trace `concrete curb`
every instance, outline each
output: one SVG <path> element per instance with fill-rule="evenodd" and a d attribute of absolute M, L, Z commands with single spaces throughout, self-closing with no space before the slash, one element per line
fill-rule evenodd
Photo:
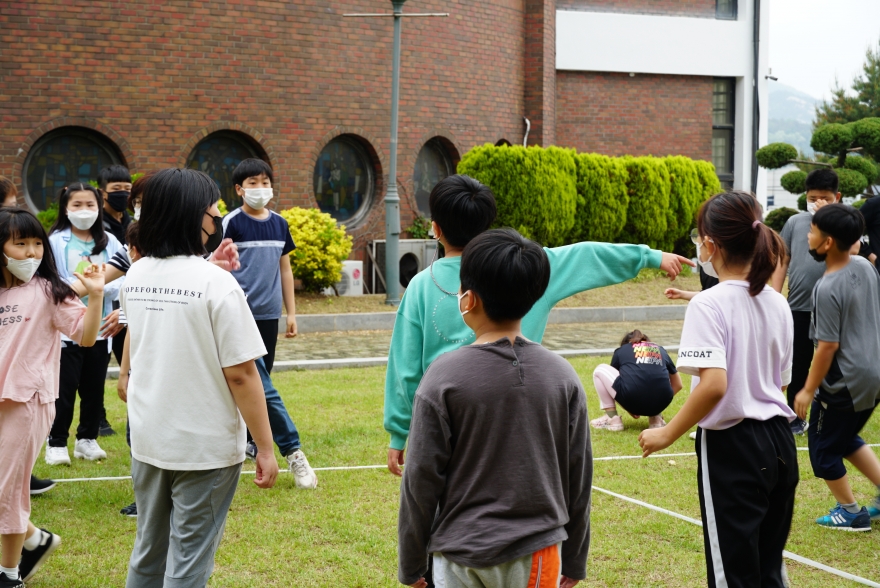
<path fill-rule="evenodd" d="M 676 320 L 683 320 L 687 305 L 668 305 L 661 306 L 590 308 L 556 308 L 551 311 L 548 323 L 556 324 L 606 322 L 630 322 Z M 393 330 L 396 315 L 393 311 L 374 313 L 327 314 L 297 315 L 298 332 L 303 333 L 312 333 L 342 331 Z M 279 322 L 279 335 L 286 331 L 286 317 L 282 317 Z"/>
<path fill-rule="evenodd" d="M 333 359 L 276 361 L 273 368 L 273 372 L 312 370 L 368 367 L 383 366 L 387 365 L 388 357 L 373 357 L 369 358 L 347 358 Z M 613 354 L 615 348 L 605 349 L 579 349 L 555 350 L 554 352 L 563 357 L 594 356 L 609 356 Z M 109 367 L 107 375 L 107 379 L 118 379 L 119 367 Z M 676 345 L 663 347 L 670 352 L 677 352 L 680 347 Z"/>

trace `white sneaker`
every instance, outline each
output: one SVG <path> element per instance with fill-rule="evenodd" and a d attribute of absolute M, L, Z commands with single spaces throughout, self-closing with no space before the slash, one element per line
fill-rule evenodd
<path fill-rule="evenodd" d="M 286 456 L 290 472 L 294 474 L 297 488 L 304 489 L 315 489 L 318 483 L 317 477 L 304 454 L 301 450 L 297 450 Z"/>
<path fill-rule="evenodd" d="M 57 447 L 47 446 L 45 454 L 45 462 L 49 465 L 70 465 L 71 463 L 67 447 Z"/>
<path fill-rule="evenodd" d="M 84 459 L 92 461 L 106 459 L 107 455 L 105 451 L 101 449 L 96 440 L 92 439 L 78 439 L 75 444 L 74 453 L 74 457 L 78 459 Z"/>
<path fill-rule="evenodd" d="M 697 435 L 696 431 L 689 433 L 689 438 L 696 441 Z"/>
<path fill-rule="evenodd" d="M 665 420 L 663 419 L 662 415 L 658 415 L 649 417 L 649 424 L 648 428 L 650 429 L 663 428 L 666 424 Z"/>

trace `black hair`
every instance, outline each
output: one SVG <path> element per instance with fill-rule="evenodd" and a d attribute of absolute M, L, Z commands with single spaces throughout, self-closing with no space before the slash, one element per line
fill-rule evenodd
<path fill-rule="evenodd" d="M 58 208 L 58 215 L 56 220 L 49 231 L 50 235 L 56 232 L 71 228 L 72 224 L 68 217 L 67 206 L 71 196 L 74 192 L 86 191 L 91 192 L 96 200 L 98 216 L 89 230 L 93 238 L 95 244 L 92 251 L 93 255 L 100 253 L 106 249 L 109 239 L 104 229 L 103 220 L 103 199 L 99 191 L 88 183 L 76 182 L 62 189 L 57 196 Z"/>
<path fill-rule="evenodd" d="M 620 345 L 622 346 L 627 344 L 644 342 L 649 341 L 649 337 L 641 332 L 640 330 L 636 329 L 624 335 Z"/>
<path fill-rule="evenodd" d="M 138 253 L 144 257 L 166 258 L 179 255 L 204 256 L 207 252 L 202 241 L 202 224 L 206 210 L 219 200 L 220 193 L 216 183 L 205 173 L 191 169 L 170 168 L 161 170 L 148 178 L 144 186 L 138 237 L 139 242 Z"/>
<path fill-rule="evenodd" d="M 232 177 L 234 185 L 243 186 L 244 181 L 248 178 L 255 177 L 265 174 L 274 185 L 274 180 L 272 168 L 268 163 L 261 159 L 255 158 L 248 158 L 241 161 L 236 167 L 233 172 Z"/>
<path fill-rule="evenodd" d="M 860 240 L 865 231 L 865 219 L 859 210 L 851 206 L 840 203 L 834 203 L 822 207 L 812 216 L 812 223 L 824 234 L 829 236 L 833 239 L 838 250 L 842 252 L 848 251 L 853 244 Z"/>
<path fill-rule="evenodd" d="M 711 238 L 724 252 L 725 259 L 732 264 L 748 264 L 750 268 L 746 279 L 749 283 L 749 292 L 751 296 L 756 296 L 764 289 L 775 270 L 780 257 L 786 250 L 780 236 L 772 229 L 762 222 L 762 209 L 755 196 L 751 193 L 740 191 L 731 191 L 715 195 L 703 204 L 698 212 L 697 227 L 700 237 Z"/>
<path fill-rule="evenodd" d="M 439 225 L 448 244 L 455 247 L 464 247 L 475 237 L 489 228 L 495 220 L 497 212 L 495 198 L 490 189 L 478 181 L 466 175 L 452 175 L 437 183 L 429 195 L 429 204 L 431 219 Z"/>
<path fill-rule="evenodd" d="M 0 175 L 0 206 L 2 206 L 6 199 L 9 194 L 17 194 L 16 188 L 13 182 L 4 176 Z"/>
<path fill-rule="evenodd" d="M 806 191 L 808 192 L 812 190 L 829 191 L 836 194 L 838 192 L 839 182 L 838 174 L 832 169 L 828 168 L 820 168 L 809 173 L 805 181 Z"/>
<path fill-rule="evenodd" d="M 52 298 L 55 304 L 60 304 L 68 298 L 76 298 L 75 293 L 68 283 L 60 277 L 46 231 L 36 217 L 27 210 L 7 207 L 0 209 L 0 247 L 11 239 L 33 238 L 42 240 L 43 246 L 43 257 L 35 275 L 44 278 L 46 294 Z M 9 288 L 12 284 L 6 284 L 0 272 L 0 286 Z M 5 257 L 2 263 L 6 266 Z"/>
<path fill-rule="evenodd" d="M 493 321 L 520 320 L 544 294 L 550 279 L 549 259 L 541 246 L 527 239 L 514 230 L 509 228 L 485 231 L 471 240 L 465 248 L 461 260 L 460 278 L 462 292 L 470 290 L 479 296 L 488 317 Z"/>
<path fill-rule="evenodd" d="M 124 166 L 117 164 L 112 164 L 101 169 L 98 175 L 97 181 L 101 190 L 105 190 L 106 186 L 111 183 L 118 182 L 132 183 L 131 175 L 129 169 Z"/>
<path fill-rule="evenodd" d="M 125 236 L 126 242 L 129 247 L 133 247 L 140 252 L 139 238 L 140 226 L 140 222 L 133 222 L 129 224 L 126 230 Z"/>
<path fill-rule="evenodd" d="M 134 204 L 135 200 L 140 199 L 142 200 L 143 189 L 149 177 L 155 173 L 151 171 L 146 173 L 133 183 L 127 203 L 128 210 L 134 211 Z"/>

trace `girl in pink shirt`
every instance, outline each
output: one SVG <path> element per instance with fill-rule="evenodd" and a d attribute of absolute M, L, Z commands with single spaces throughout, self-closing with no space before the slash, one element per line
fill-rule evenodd
<path fill-rule="evenodd" d="M 0 588 L 15 588 L 31 577 L 61 541 L 57 536 L 35 527 L 29 522 L 30 508 L 29 482 L 33 466 L 53 421 L 59 385 L 60 332 L 83 346 L 93 346 L 98 334 L 102 314 L 104 277 L 104 268 L 92 265 L 76 275 L 90 293 L 88 308 L 77 298 L 70 286 L 59 277 L 45 231 L 37 219 L 27 210 L 4 208 L 0 210 L 0 243 L 3 255 L 0 259 Z"/>

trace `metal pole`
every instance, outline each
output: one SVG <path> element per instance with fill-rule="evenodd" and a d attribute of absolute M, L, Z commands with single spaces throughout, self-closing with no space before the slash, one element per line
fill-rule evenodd
<path fill-rule="evenodd" d="M 398 258 L 399 250 L 400 219 L 399 198 L 396 179 L 398 136 L 398 113 L 401 37 L 401 21 L 402 11 L 405 0 L 391 0 L 393 5 L 394 27 L 392 77 L 391 132 L 389 170 L 386 194 L 384 199 L 386 216 L 385 220 L 386 230 L 385 272 L 386 276 L 386 305 L 399 305 L 400 299 L 399 262 Z"/>

